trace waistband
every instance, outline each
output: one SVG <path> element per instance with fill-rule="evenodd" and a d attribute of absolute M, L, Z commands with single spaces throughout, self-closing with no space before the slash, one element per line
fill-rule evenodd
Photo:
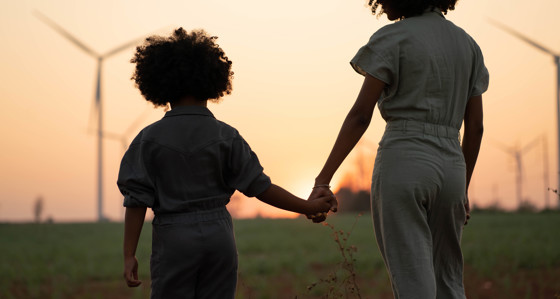
<path fill-rule="evenodd" d="M 387 122 L 385 131 L 390 131 L 415 132 L 419 132 L 424 134 L 433 136 L 446 138 L 459 139 L 459 130 L 453 127 L 430 123 L 416 121 L 410 120 L 398 120 Z"/>
<path fill-rule="evenodd" d="M 224 194 L 219 196 L 209 197 L 193 200 L 193 199 L 182 201 L 180 205 L 181 207 L 181 213 L 189 213 L 199 211 L 203 211 L 217 209 L 226 205 L 230 198 L 229 196 Z"/>
<path fill-rule="evenodd" d="M 222 219 L 227 219 L 231 217 L 225 206 L 210 210 L 189 212 L 183 213 L 172 213 L 156 214 L 151 224 L 157 225 L 174 224 L 178 223 L 185 224 L 189 224 L 207 221 Z"/>

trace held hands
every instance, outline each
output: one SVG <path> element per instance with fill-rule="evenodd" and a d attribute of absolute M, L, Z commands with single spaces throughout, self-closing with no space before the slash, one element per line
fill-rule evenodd
<path fill-rule="evenodd" d="M 307 201 L 312 201 L 314 202 L 319 201 L 323 201 L 320 206 L 318 206 L 319 211 L 316 214 L 306 215 L 308 219 L 310 219 L 315 223 L 319 223 L 325 221 L 329 210 L 336 213 L 337 209 L 338 203 L 335 196 L 328 185 L 316 185 L 313 189 Z"/>
<path fill-rule="evenodd" d="M 124 266 L 124 273 L 123 275 L 128 286 L 129 287 L 138 287 L 141 283 L 141 282 L 138 278 L 138 262 L 136 258 L 137 257 L 132 256 L 130 257 L 125 257 Z"/>

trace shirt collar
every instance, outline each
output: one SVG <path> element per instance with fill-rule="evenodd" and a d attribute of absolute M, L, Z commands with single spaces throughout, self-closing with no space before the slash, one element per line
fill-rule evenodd
<path fill-rule="evenodd" d="M 440 9 L 436 7 L 430 7 L 423 11 L 424 14 L 432 12 L 433 13 L 435 13 L 439 15 L 440 16 L 445 19 L 445 17 Z"/>
<path fill-rule="evenodd" d="M 212 117 L 214 118 L 214 116 L 210 110 L 206 107 L 200 106 L 196 106 L 192 105 L 194 106 L 179 106 L 174 108 L 166 113 L 164 117 L 169 117 L 181 115 L 200 115 Z"/>

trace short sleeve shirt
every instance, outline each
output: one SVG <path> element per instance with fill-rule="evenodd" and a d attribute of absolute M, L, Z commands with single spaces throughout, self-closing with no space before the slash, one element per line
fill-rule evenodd
<path fill-rule="evenodd" d="M 192 106 L 179 106 L 167 112 L 163 118 L 143 129 L 133 141 L 122 159 L 117 184 L 124 197 L 124 207 L 151 207 L 155 214 L 185 212 L 217 208 L 226 205 L 234 191 L 238 190 L 251 198 L 265 191 L 271 184 L 270 178 L 264 173 L 257 156 L 236 129 L 216 119 L 206 107 Z"/>
<path fill-rule="evenodd" d="M 386 87 L 378 101 L 378 106 L 383 118 L 388 121 L 405 119 L 438 124 L 460 128 L 468 99 L 483 93 L 488 89 L 489 74 L 484 62 L 482 53 L 476 42 L 462 29 L 445 19 L 440 10 L 428 10 L 421 15 L 405 19 L 383 27 L 373 34 L 368 43 L 362 47 L 351 61 L 352 67 L 362 75 L 368 74 L 386 83 Z"/>

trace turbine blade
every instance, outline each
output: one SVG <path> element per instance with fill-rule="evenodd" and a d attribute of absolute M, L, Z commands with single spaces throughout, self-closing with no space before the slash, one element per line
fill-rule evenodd
<path fill-rule="evenodd" d="M 493 20 L 489 20 L 489 22 L 512 35 L 531 45 L 536 48 L 548 54 L 555 56 L 558 56 L 554 52 L 547 48 L 539 44 L 531 39 L 512 29 L 498 22 Z"/>
<path fill-rule="evenodd" d="M 88 120 L 88 130 L 93 130 L 92 122 L 93 123 L 97 124 L 95 127 L 97 127 L 98 123 L 99 117 L 98 119 L 99 108 L 100 110 L 101 90 L 101 59 L 98 59 L 97 71 L 95 85 L 95 89 L 94 96 L 92 101 L 92 105 L 90 109 L 90 114 Z"/>
<path fill-rule="evenodd" d="M 95 102 L 99 104 L 101 100 L 101 84 L 102 64 L 102 58 L 98 59 L 97 68 L 96 81 L 95 98 Z"/>
<path fill-rule="evenodd" d="M 512 147 L 509 147 L 500 142 L 494 140 L 490 143 L 493 145 L 497 148 L 513 156 L 517 155 L 516 154 L 516 150 Z"/>
<path fill-rule="evenodd" d="M 120 135 L 112 132 L 103 131 L 102 134 L 103 138 L 107 138 L 109 139 L 116 140 L 120 141 L 122 139 Z"/>
<path fill-rule="evenodd" d="M 159 32 L 168 27 L 164 27 L 157 30 L 150 34 L 134 39 L 127 43 L 117 47 L 114 49 L 102 55 L 103 58 L 105 58 L 113 55 L 117 53 L 130 47 L 140 43 L 140 42 L 144 41 L 147 36 L 150 36 L 157 32 Z"/>
<path fill-rule="evenodd" d="M 98 54 L 90 48 L 88 47 L 60 26 L 38 11 L 34 11 L 35 16 L 45 23 L 53 29 L 73 43 L 78 47 L 87 53 L 94 57 L 99 57 L 99 54 Z"/>
<path fill-rule="evenodd" d="M 93 131 L 96 126 L 97 122 L 96 116 L 97 112 L 98 106 L 94 98 L 92 102 L 92 107 L 91 105 L 88 121 L 88 125 L 87 127 L 88 131 Z"/>
<path fill-rule="evenodd" d="M 539 138 L 536 138 L 526 145 L 521 149 L 521 153 L 524 153 L 530 150 L 531 149 L 541 141 L 541 137 L 537 137 Z"/>
<path fill-rule="evenodd" d="M 138 38 L 134 40 L 133 40 L 114 49 L 102 55 L 103 59 L 104 58 L 111 56 L 132 46 L 137 44 L 145 38 Z"/>

